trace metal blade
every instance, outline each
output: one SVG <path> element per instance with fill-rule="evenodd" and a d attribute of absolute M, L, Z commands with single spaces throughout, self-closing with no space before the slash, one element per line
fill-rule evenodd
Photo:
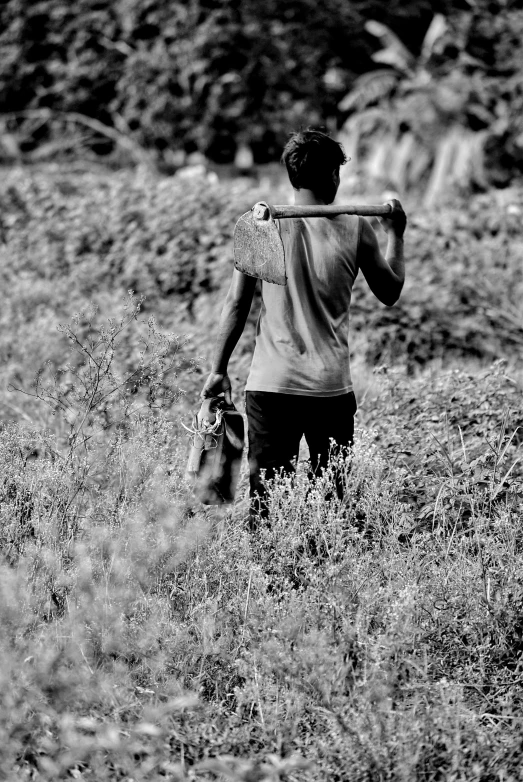
<path fill-rule="evenodd" d="M 256 219 L 252 209 L 241 216 L 236 224 L 234 232 L 234 261 L 236 269 L 243 273 L 274 284 L 286 285 L 287 279 L 285 271 L 285 264 L 284 249 L 278 228 L 271 216 L 267 219 Z"/>

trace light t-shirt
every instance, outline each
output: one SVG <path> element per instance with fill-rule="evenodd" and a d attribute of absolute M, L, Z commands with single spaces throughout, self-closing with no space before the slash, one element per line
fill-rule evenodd
<path fill-rule="evenodd" d="M 287 278 L 287 286 L 281 286 L 263 281 L 261 310 L 258 322 L 255 350 L 245 390 L 264 391 L 319 397 L 326 397 L 342 395 L 352 390 L 348 342 L 349 310 L 353 285 L 358 272 L 357 258 L 360 230 L 360 217 L 341 215 L 334 217 L 292 218 L 278 221 L 284 247 Z"/>

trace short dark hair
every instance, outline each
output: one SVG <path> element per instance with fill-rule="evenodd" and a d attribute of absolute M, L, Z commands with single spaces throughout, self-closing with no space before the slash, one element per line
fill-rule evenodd
<path fill-rule="evenodd" d="M 322 190 L 326 181 L 330 179 L 333 172 L 348 161 L 342 145 L 320 130 L 309 128 L 309 129 L 292 133 L 285 147 L 280 161 L 285 164 L 291 184 L 296 189 L 305 188 L 317 192 Z"/>

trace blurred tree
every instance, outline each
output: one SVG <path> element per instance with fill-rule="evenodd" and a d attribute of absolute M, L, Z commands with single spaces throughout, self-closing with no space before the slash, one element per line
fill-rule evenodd
<path fill-rule="evenodd" d="M 336 124 L 337 104 L 357 74 L 372 66 L 373 39 L 364 29 L 364 17 L 357 5 L 341 0 L 289 0 L 283 4 L 270 0 L 261 5 L 253 0 L 189 0 L 169 4 L 153 0 L 76 0 L 75 4 L 59 0 L 7 0 L 0 7 L 0 108 L 9 131 L 18 137 L 20 150 L 27 151 L 53 134 L 64 133 L 84 115 L 101 123 L 89 144 L 98 152 L 111 151 L 115 135 L 102 133 L 105 125 L 168 158 L 170 150 L 201 151 L 220 161 L 232 160 L 238 143 L 251 145 L 257 160 L 274 158 L 288 130 L 298 124 L 326 120 Z"/>
<path fill-rule="evenodd" d="M 252 0 L 189 0 L 185 3 L 168 6 L 155 0 L 137 0 L 126 4 L 132 23 L 134 51 L 127 60 L 125 72 L 117 85 L 117 95 L 113 108 L 139 136 L 144 143 L 169 148 L 181 145 L 188 151 L 199 150 L 218 161 L 231 162 L 239 143 L 252 145 L 257 161 L 274 158 L 288 130 L 297 124 L 336 118 L 337 104 L 356 74 L 371 66 L 372 38 L 364 31 L 364 18 L 351 4 L 340 0 L 327 0 L 323 5 L 310 0 L 289 0 L 284 4 L 269 0 L 262 5 Z"/>
<path fill-rule="evenodd" d="M 469 0 L 345 0 L 267 0 L 262 4 L 253 0 L 180 0 L 168 3 L 155 0 L 6 0 L 0 6 L 0 154 L 40 154 L 69 146 L 76 154 L 79 147 L 98 154 L 111 153 L 117 146 L 135 159 L 142 159 L 141 149 L 151 150 L 165 165 L 176 166 L 186 153 L 198 151 L 219 162 L 232 162 L 238 149 L 251 150 L 257 163 L 277 158 L 288 131 L 300 125 L 324 123 L 334 130 L 349 113 L 373 106 L 383 91 L 379 78 L 389 82 L 384 99 L 390 100 L 417 59 L 437 79 L 445 79 L 458 60 L 462 73 L 469 74 L 459 59 L 461 51 L 494 70 L 520 50 L 503 31 L 492 33 L 498 23 L 485 0 L 477 0 L 477 12 L 471 11 Z M 436 9 L 448 16 L 457 31 L 445 47 L 432 53 L 428 65 L 422 47 Z M 402 44 L 407 70 L 385 59 L 388 46 L 365 25 L 371 20 L 385 26 Z M 360 75 L 375 71 L 382 72 L 365 83 L 375 91 L 373 100 L 340 109 L 339 104 Z M 463 49 L 460 29 L 461 19 L 475 14 L 477 30 Z M 480 29 L 484 9 L 486 30 Z"/>
<path fill-rule="evenodd" d="M 119 46 L 112 43 L 120 38 L 118 18 L 111 3 L 88 0 L 76 0 L 73 5 L 60 0 L 42 0 L 36 3 L 29 0 L 8 0 L 0 8 L 0 112 L 17 115 L 10 124 L 11 128 L 20 130 L 21 150 L 30 149 L 50 135 L 50 111 L 54 113 L 61 133 L 72 120 L 62 114 L 75 113 L 99 120 L 101 128 L 112 125 L 109 108 L 126 54 Z M 115 142 L 99 132 L 90 137 L 90 142 L 98 152 L 109 151 Z"/>
<path fill-rule="evenodd" d="M 447 17 L 437 13 L 428 29 L 418 55 L 409 51 L 387 26 L 375 21 L 367 22 L 367 29 L 379 38 L 382 48 L 373 58 L 385 67 L 358 77 L 352 89 L 339 105 L 348 117 L 341 134 L 352 154 L 360 157 L 367 175 L 381 179 L 383 184 L 401 191 L 410 186 L 425 184 L 427 203 L 433 202 L 448 186 L 467 190 L 473 187 L 504 186 L 523 174 L 523 14 L 518 3 L 507 0 L 477 0 L 466 10 L 455 10 Z"/>

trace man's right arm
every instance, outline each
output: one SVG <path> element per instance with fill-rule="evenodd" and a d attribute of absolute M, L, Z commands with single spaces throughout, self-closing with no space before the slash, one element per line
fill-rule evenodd
<path fill-rule="evenodd" d="M 230 287 L 225 302 L 219 322 L 211 372 L 200 395 L 202 399 L 218 395 L 223 392 L 227 403 L 232 403 L 231 384 L 228 375 L 228 363 L 232 353 L 244 329 L 249 313 L 257 280 L 234 269 Z"/>
<path fill-rule="evenodd" d="M 405 276 L 403 245 L 403 235 L 406 225 L 406 216 L 398 200 L 394 200 L 390 202 L 393 208 L 390 218 L 382 218 L 381 222 L 388 235 L 387 248 L 385 258 L 381 253 L 375 232 L 367 220 L 360 218 L 362 220 L 358 258 L 359 264 L 363 274 L 371 290 L 380 301 L 390 307 L 398 301 L 403 287 Z"/>

